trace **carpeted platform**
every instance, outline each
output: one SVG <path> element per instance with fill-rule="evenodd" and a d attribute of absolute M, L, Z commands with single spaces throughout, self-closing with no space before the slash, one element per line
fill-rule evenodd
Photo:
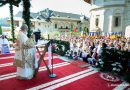
<path fill-rule="evenodd" d="M 0 60 L 0 90 L 26 90 L 24 89 L 31 90 L 114 90 L 128 90 L 130 89 L 130 85 L 120 80 L 117 82 L 115 82 L 107 81 L 101 78 L 101 73 L 97 71 L 95 71 L 92 67 L 86 66 L 81 68 L 81 66 L 85 65 L 86 63 L 77 60 L 70 63 L 66 62 L 58 57 L 57 55 L 54 55 L 54 73 L 58 76 L 55 78 L 50 78 L 47 70 L 43 62 L 42 63 L 40 67 L 39 71 L 36 77 L 31 80 L 17 80 L 16 77 L 16 67 L 13 66 L 12 61 L 13 63 L 13 58 L 8 58 L 9 57 L 14 55 L 14 54 L 7 56 L 6 55 L 2 56 L 0 56 L 0 58 L 6 57 L 8 57 L 4 59 Z M 45 58 L 46 62 L 48 62 L 47 58 Z M 47 53 L 45 57 L 49 57 L 48 56 Z"/>

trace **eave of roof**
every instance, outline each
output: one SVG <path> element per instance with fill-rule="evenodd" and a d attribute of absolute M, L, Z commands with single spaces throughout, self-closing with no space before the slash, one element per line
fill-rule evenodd
<path fill-rule="evenodd" d="M 91 4 L 91 0 L 83 0 L 86 2 L 90 4 Z"/>

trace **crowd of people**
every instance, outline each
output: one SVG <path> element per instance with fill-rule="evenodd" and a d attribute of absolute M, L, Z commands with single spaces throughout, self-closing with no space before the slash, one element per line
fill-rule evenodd
<path fill-rule="evenodd" d="M 59 37 L 52 38 L 54 39 L 58 38 L 61 40 L 70 42 L 70 51 L 69 49 L 66 53 L 66 56 L 71 58 L 74 60 L 82 60 L 86 62 L 87 62 L 93 66 L 95 66 L 97 62 L 101 60 L 101 58 L 102 48 L 115 49 L 119 50 L 126 51 L 130 52 L 130 39 L 122 38 L 121 37 L 119 38 L 112 39 L 103 37 L 97 38 L 92 38 L 88 36 L 84 38 L 79 35 L 62 35 Z M 34 75 L 34 69 L 38 67 L 37 65 L 37 61 L 35 45 L 36 44 L 34 40 L 34 38 L 28 38 L 27 35 L 28 28 L 26 24 L 23 24 L 21 27 L 21 29 L 19 31 L 15 45 L 15 51 L 14 64 L 17 68 L 17 79 L 32 79 Z M 9 44 L 4 36 L 2 36 L 0 43 L 5 43 L 6 40 L 6 46 L 10 47 Z M 2 47 L 1 45 L 0 47 Z"/>
<path fill-rule="evenodd" d="M 100 57 L 101 59 L 102 48 L 113 49 L 111 48 L 119 50 L 126 51 L 130 52 L 130 39 L 122 38 L 117 38 L 113 39 L 107 38 L 101 37 L 103 38 L 90 38 L 89 36 L 85 38 L 81 38 L 80 36 L 67 36 L 66 38 L 64 35 L 62 39 L 61 37 L 62 40 L 69 41 L 70 43 L 70 51 L 69 49 L 66 53 L 66 56 L 71 58 L 75 60 L 79 60 L 79 59 L 89 63 L 90 64 L 94 66 L 97 64 L 95 63 L 101 60 Z"/>

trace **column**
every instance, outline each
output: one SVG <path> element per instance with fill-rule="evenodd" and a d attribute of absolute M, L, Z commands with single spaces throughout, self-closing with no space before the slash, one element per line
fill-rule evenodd
<path fill-rule="evenodd" d="M 108 26 L 109 24 L 108 29 L 109 32 L 113 32 L 113 23 L 114 25 L 113 20 L 113 15 L 110 15 L 109 18 Z"/>

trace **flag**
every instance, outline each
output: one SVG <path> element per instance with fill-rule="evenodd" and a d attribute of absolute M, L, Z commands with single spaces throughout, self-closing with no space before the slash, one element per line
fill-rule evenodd
<path fill-rule="evenodd" d="M 77 32 L 77 28 L 75 27 L 73 31 L 76 32 Z"/>

